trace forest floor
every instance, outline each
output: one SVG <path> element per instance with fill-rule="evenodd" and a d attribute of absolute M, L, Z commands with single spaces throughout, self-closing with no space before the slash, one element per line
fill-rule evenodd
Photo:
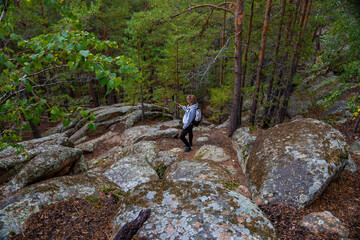
<path fill-rule="evenodd" d="M 101 193 L 100 199 L 76 199 L 59 202 L 48 207 L 31 216 L 27 223 L 25 230 L 19 235 L 11 236 L 11 239 L 109 239 L 112 233 L 111 224 L 112 217 L 115 213 L 118 202 L 118 199 L 113 197 L 111 192 Z M 340 177 L 329 185 L 322 195 L 315 200 L 309 207 L 299 210 L 287 205 L 281 203 L 268 205 L 263 204 L 259 206 L 267 215 L 277 231 L 279 239 L 289 240 L 304 239 L 339 239 L 338 236 L 320 235 L 316 235 L 311 233 L 299 225 L 304 216 L 310 213 L 315 212 L 329 211 L 336 217 L 346 226 L 350 233 L 350 239 L 360 239 L 360 172 L 352 173 L 344 170 Z M 232 158 L 222 163 L 226 168 L 231 169 L 234 174 L 234 181 L 242 185 L 246 185 L 245 181 L 245 177 L 236 158 L 236 153 L 232 146 L 231 140 L 227 135 L 226 131 L 221 129 L 211 131 L 208 141 L 199 143 L 195 141 L 191 152 L 187 153 L 179 153 L 180 157 L 184 159 L 192 159 L 196 151 L 202 146 L 206 144 L 215 145 L 223 148 L 226 153 Z M 343 133 L 349 145 L 353 143 L 360 135 L 353 133 L 354 122 L 333 126 Z M 183 144 L 180 139 L 164 139 L 156 141 L 160 150 L 167 150 L 178 147 L 184 149 Z M 96 157 L 107 151 L 114 146 L 109 145 L 104 148 L 104 146 L 99 146 L 95 148 L 96 153 L 85 156 L 87 159 Z M 319 109 L 315 109 L 306 116 L 318 119 L 321 115 Z M 360 169 L 360 156 L 353 155 L 351 156 Z M 124 129 L 123 125 L 114 130 L 121 134 Z M 194 141 L 199 136 L 194 127 Z M 154 121 L 142 123 L 149 125 L 154 123 Z"/>

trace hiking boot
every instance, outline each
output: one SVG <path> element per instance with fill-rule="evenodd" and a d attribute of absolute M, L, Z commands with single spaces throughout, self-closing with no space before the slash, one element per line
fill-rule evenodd
<path fill-rule="evenodd" d="M 189 143 L 189 147 L 192 147 L 194 145 L 190 144 Z M 187 147 L 185 144 L 184 147 Z"/>
<path fill-rule="evenodd" d="M 190 147 L 186 147 L 185 152 L 190 152 L 191 150 L 191 148 Z"/>

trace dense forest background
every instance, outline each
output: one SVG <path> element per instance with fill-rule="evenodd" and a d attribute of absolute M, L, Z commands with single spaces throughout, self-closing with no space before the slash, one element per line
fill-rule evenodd
<path fill-rule="evenodd" d="M 230 115 L 229 136 L 244 122 L 265 128 L 284 121 L 292 92 L 309 76 L 313 79 L 330 71 L 338 77 L 325 80 L 334 82 L 339 86 L 318 105 L 323 108 L 329 106 L 351 87 L 359 86 L 360 68 L 360 2 L 356 0 L 325 0 L 321 1 L 303 0 L 239 0 L 230 2 L 215 0 L 174 1 L 158 0 L 96 0 L 92 1 L 70 0 L 0 0 L 0 150 L 20 140 L 24 131 L 31 131 L 34 137 L 40 137 L 39 125 L 42 121 L 55 122 L 62 121 L 65 126 L 79 114 L 88 120 L 90 128 L 96 128 L 90 108 L 120 102 L 137 103 L 153 103 L 176 108 L 170 97 L 174 95 L 177 101 L 184 102 L 186 94 L 195 94 L 202 106 L 205 116 L 218 123 L 224 122 Z M 348 109 L 358 117 L 359 94 L 348 101 Z M 243 111 L 246 104 L 251 106 L 248 118 L 244 119 Z"/>

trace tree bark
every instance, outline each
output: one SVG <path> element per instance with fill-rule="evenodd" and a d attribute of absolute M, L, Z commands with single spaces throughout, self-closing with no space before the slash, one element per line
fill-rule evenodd
<path fill-rule="evenodd" d="M 263 124 L 262 124 L 265 129 L 269 126 L 271 120 L 271 116 L 269 114 L 269 109 L 272 103 L 274 102 L 270 101 L 273 99 L 273 93 L 274 95 L 273 88 L 274 80 L 276 72 L 278 62 L 278 58 L 282 33 L 283 19 L 285 14 L 286 4 L 286 0 L 282 0 L 282 9 L 280 19 L 279 27 L 277 35 L 276 45 L 274 55 L 274 65 L 267 92 L 264 113 Z"/>
<path fill-rule="evenodd" d="M 225 44 L 226 40 L 225 37 L 226 39 L 226 11 L 224 11 L 223 16 L 223 21 L 222 38 L 222 43 L 221 47 L 223 48 Z M 224 80 L 223 77 L 224 79 L 224 61 L 223 59 L 221 63 L 220 74 L 220 84 L 219 82 L 220 87 L 221 87 Z M 226 1 L 227 0 L 223 1 L 226 2 Z"/>
<path fill-rule="evenodd" d="M 295 12 L 289 12 L 288 19 L 288 23 L 286 31 L 285 40 L 285 51 L 281 61 L 279 65 L 280 69 L 278 74 L 278 78 L 272 98 L 271 102 L 275 103 L 270 107 L 269 112 L 268 114 L 270 119 L 273 119 L 273 122 L 277 122 L 274 120 L 277 112 L 280 107 L 280 102 L 282 95 L 283 97 L 284 88 L 285 87 L 281 86 L 286 84 L 287 83 L 283 82 L 284 71 L 286 67 L 286 63 L 288 58 L 289 52 L 287 49 L 292 41 L 294 33 L 294 28 L 297 18 L 300 7 L 300 4 L 302 0 L 297 0 L 295 8 Z"/>
<path fill-rule="evenodd" d="M 93 103 L 93 107 L 97 107 L 99 106 L 98 93 L 95 87 L 94 83 L 94 79 L 90 79 L 89 81 L 89 85 L 90 91 L 92 97 Z"/>
<path fill-rule="evenodd" d="M 294 77 L 296 73 L 298 63 L 300 56 L 300 50 L 302 46 L 301 44 L 302 38 L 305 32 L 311 8 L 312 2 L 312 0 L 305 0 L 304 8 L 303 9 L 303 13 L 300 22 L 300 30 L 298 34 L 291 60 L 291 65 L 290 72 L 287 84 L 286 86 L 285 95 L 284 101 L 279 114 L 279 122 L 281 123 L 285 120 L 286 112 L 288 105 L 289 100 L 291 95 L 291 91 Z"/>
<path fill-rule="evenodd" d="M 258 68 L 256 78 L 256 86 L 253 98 L 253 102 L 251 111 L 250 124 L 254 125 L 255 121 L 255 117 L 257 108 L 258 96 L 260 85 L 260 78 L 262 71 L 264 57 L 266 41 L 268 28 L 270 19 L 271 11 L 272 0 L 267 0 L 264 23 L 263 28 L 261 40 L 261 46 L 259 56 Z"/>
<path fill-rule="evenodd" d="M 235 23 L 235 70 L 234 89 L 233 100 L 230 118 L 230 123 L 229 136 L 232 136 L 236 129 L 241 124 L 241 120 L 239 117 L 239 112 L 241 112 L 240 106 L 241 92 L 242 91 L 241 86 L 242 86 L 241 82 L 242 78 L 241 79 L 242 67 L 242 29 L 244 18 L 244 0 L 237 0 L 237 4 L 234 18 L 235 18 L 234 25 Z"/>
<path fill-rule="evenodd" d="M 248 29 L 246 45 L 244 53 L 244 63 L 242 75 L 241 89 L 244 89 L 245 85 L 246 76 L 247 66 L 248 53 L 251 39 L 252 24 L 254 5 L 254 0 L 252 0 L 251 4 L 251 8 L 250 12 Z M 244 98 L 243 93 L 240 98 L 240 103 L 239 109 L 240 113 L 240 125 L 241 123 L 241 114 L 243 106 L 243 100 Z"/>
<path fill-rule="evenodd" d="M 140 85 L 140 89 L 141 105 L 141 110 L 142 122 L 144 122 L 145 118 L 145 112 L 144 114 L 145 108 L 144 110 L 143 89 L 143 85 L 141 81 Z M 140 47 L 139 40 L 137 37 L 137 45 L 138 61 L 138 66 L 139 72 L 141 71 L 140 54 Z"/>

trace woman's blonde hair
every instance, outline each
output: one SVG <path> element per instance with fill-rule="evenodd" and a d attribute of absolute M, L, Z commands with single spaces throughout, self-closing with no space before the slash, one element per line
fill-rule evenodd
<path fill-rule="evenodd" d="M 190 100 L 190 105 L 192 105 L 196 103 L 196 97 L 193 95 L 188 95 L 187 98 L 188 99 Z"/>

